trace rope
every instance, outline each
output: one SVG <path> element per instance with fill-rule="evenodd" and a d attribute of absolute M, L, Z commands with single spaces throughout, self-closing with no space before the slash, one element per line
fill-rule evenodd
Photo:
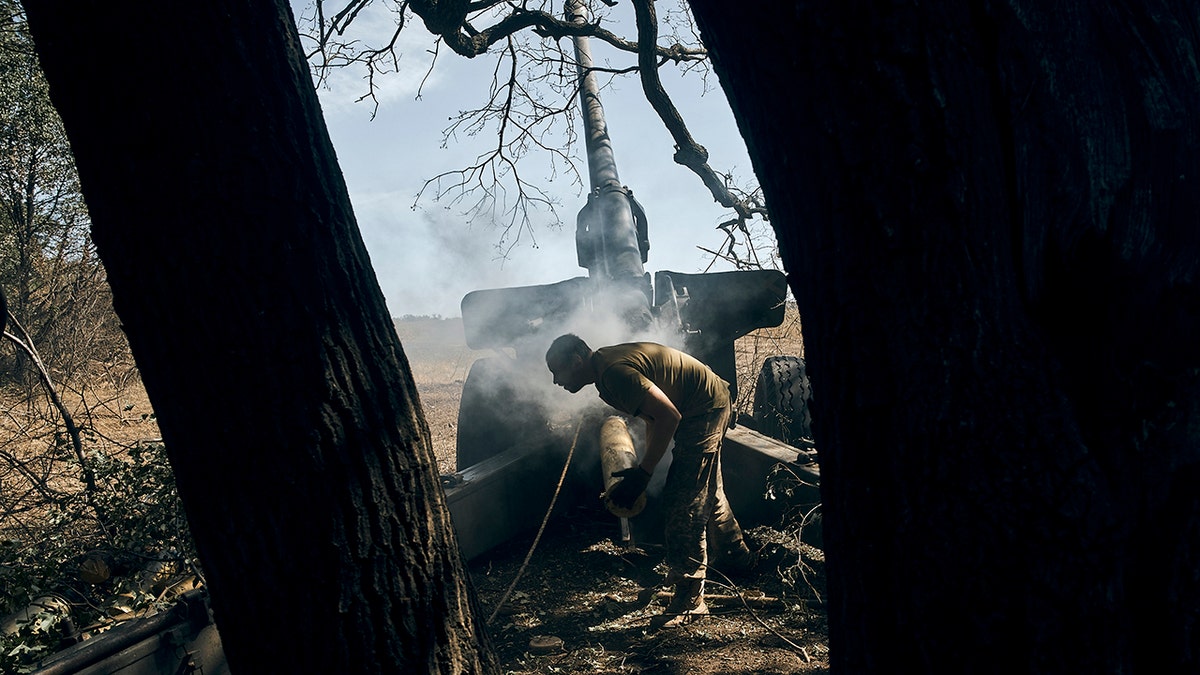
<path fill-rule="evenodd" d="M 574 453 L 583 423 L 582 419 L 578 425 L 560 476 L 549 505 L 536 535 L 517 573 L 502 597 L 487 620 L 486 624 L 490 625 L 506 602 L 528 566 L 534 552 L 540 541 L 563 485 Z"/>

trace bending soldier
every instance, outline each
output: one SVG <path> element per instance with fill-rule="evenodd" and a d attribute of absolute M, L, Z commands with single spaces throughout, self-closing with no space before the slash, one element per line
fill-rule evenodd
<path fill-rule="evenodd" d="M 732 570 L 746 570 L 754 561 L 723 491 L 719 453 L 732 415 L 728 384 L 700 361 L 681 351 L 653 342 L 626 343 L 592 350 L 579 336 L 566 334 L 553 341 L 545 356 L 555 383 L 573 394 L 594 383 L 601 399 L 616 409 L 646 421 L 646 449 L 639 465 L 612 474 L 622 479 L 609 490 L 609 497 L 618 507 L 629 508 L 644 491 L 673 438 L 675 446 L 662 497 L 666 521 L 666 561 L 669 568 L 667 582 L 675 585 L 673 598 L 665 613 L 651 624 L 655 627 L 682 625 L 709 611 L 702 596 L 710 545 L 721 565 Z"/>

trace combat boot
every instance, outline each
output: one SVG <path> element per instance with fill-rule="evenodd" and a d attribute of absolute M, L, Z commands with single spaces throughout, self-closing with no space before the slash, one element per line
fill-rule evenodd
<path fill-rule="evenodd" d="M 651 622 L 651 628 L 655 630 L 682 626 L 697 620 L 708 614 L 709 611 L 703 597 L 704 578 L 684 578 L 674 585 L 674 594 L 664 613 L 653 618 Z"/>
<path fill-rule="evenodd" d="M 727 549 L 710 554 L 712 561 L 710 568 L 710 576 L 714 571 L 717 575 L 714 579 L 720 582 L 724 576 L 726 581 L 732 580 L 743 581 L 748 581 L 756 575 L 759 558 L 758 554 L 751 550 L 744 541 L 739 540 Z"/>

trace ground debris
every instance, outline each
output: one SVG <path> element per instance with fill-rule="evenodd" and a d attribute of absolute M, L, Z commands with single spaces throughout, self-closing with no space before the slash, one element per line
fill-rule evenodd
<path fill-rule="evenodd" d="M 540 655 L 557 653 L 563 650 L 564 643 L 562 639 L 556 636 L 548 635 L 536 635 L 529 639 L 528 648 L 531 653 Z"/>
<path fill-rule="evenodd" d="M 828 673 L 826 616 L 815 590 L 823 591 L 823 558 L 819 552 L 772 528 L 752 528 L 746 535 L 767 553 L 758 574 L 732 582 L 710 582 L 707 596 L 712 615 L 679 630 L 654 632 L 650 627 L 651 618 L 662 611 L 661 603 L 670 596 L 663 582 L 660 548 L 648 543 L 634 553 L 614 543 L 610 521 L 582 508 L 552 519 L 518 586 L 519 608 L 491 630 L 505 673 L 583 673 L 596 674 L 685 673 L 701 675 L 738 675 L 754 673 Z M 533 534 L 529 534 L 480 557 L 471 564 L 472 574 L 485 614 L 499 600 L 525 556 Z M 561 640 L 561 647 L 539 649 L 534 640 L 549 636 Z"/>

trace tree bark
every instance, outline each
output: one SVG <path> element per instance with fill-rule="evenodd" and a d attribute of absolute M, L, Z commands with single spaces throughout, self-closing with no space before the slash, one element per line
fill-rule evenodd
<path fill-rule="evenodd" d="M 1200 333 L 1200 76 L 1200 18 L 1191 3 L 1038 3 L 1031 0 L 882 3 L 859 0 L 817 0 L 732 12 L 725 3 L 692 0 L 693 9 L 763 186 L 789 278 L 804 318 L 807 362 L 814 390 L 814 432 L 820 448 L 833 672 L 1195 672 L 1200 666 Z"/>
<path fill-rule="evenodd" d="M 220 0 L 155 7 L 137 2 L 27 0 L 25 7 L 54 101 L 68 130 L 93 221 L 94 239 L 108 272 L 117 313 L 123 322 L 156 412 L 207 577 L 216 619 L 233 672 L 243 673 L 494 672 L 498 669 L 452 529 L 413 379 L 361 240 L 287 3 Z"/>

